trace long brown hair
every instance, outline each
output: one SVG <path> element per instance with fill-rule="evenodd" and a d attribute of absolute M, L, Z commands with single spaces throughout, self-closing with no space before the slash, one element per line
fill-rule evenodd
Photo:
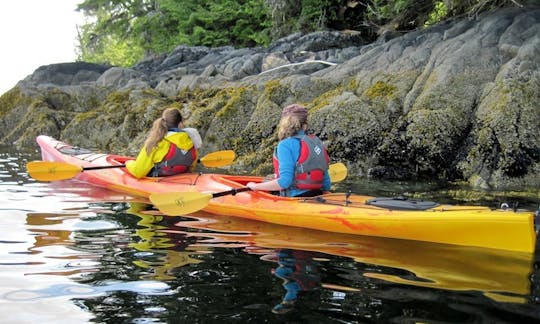
<path fill-rule="evenodd" d="M 281 118 L 278 128 L 278 139 L 281 140 L 285 138 L 290 137 L 296 134 L 300 130 L 301 130 L 305 122 L 297 116 L 288 116 Z"/>
<path fill-rule="evenodd" d="M 146 149 L 147 154 L 150 154 L 153 149 L 157 146 L 158 142 L 162 140 L 165 136 L 170 128 L 176 128 L 183 119 L 179 109 L 175 108 L 168 108 L 163 111 L 162 117 L 155 120 L 147 138 L 144 144 Z"/>
<path fill-rule="evenodd" d="M 307 124 L 307 110 L 304 106 L 297 104 L 292 104 L 284 108 L 282 112 L 282 117 L 279 123 L 278 130 L 278 139 L 281 140 L 285 138 L 293 136 Z"/>

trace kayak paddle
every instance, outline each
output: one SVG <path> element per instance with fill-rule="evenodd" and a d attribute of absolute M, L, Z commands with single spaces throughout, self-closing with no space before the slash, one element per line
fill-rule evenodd
<path fill-rule="evenodd" d="M 182 215 L 189 214 L 200 210 L 207 206 L 210 200 L 213 198 L 229 195 L 233 195 L 237 193 L 252 190 L 247 187 L 241 187 L 243 188 L 233 189 L 226 191 L 214 193 L 188 192 L 175 192 L 157 193 L 151 194 L 149 198 L 153 205 L 157 207 L 163 214 L 171 216 Z"/>
<path fill-rule="evenodd" d="M 328 172 L 332 183 L 339 182 L 343 181 L 347 176 L 347 168 L 343 163 L 339 162 L 338 163 L 334 163 L 330 165 L 329 166 Z"/>
<path fill-rule="evenodd" d="M 214 198 L 229 195 L 234 195 L 239 192 L 250 191 L 248 187 L 239 188 L 215 193 L 187 192 L 175 192 L 157 193 L 151 194 L 149 198 L 153 205 L 157 207 L 163 214 L 172 216 L 189 214 L 202 209 L 207 206 L 211 199 Z M 331 182 L 339 182 L 346 178 L 347 172 L 346 166 L 342 163 L 330 164 L 328 172 L 330 176 Z"/>
<path fill-rule="evenodd" d="M 48 181 L 63 180 L 73 178 L 79 173 L 85 171 L 113 168 L 120 168 L 125 167 L 126 164 L 116 165 L 84 167 L 63 162 L 45 161 L 32 161 L 27 163 L 26 168 L 29 175 L 33 178 L 40 181 Z M 222 151 L 212 152 L 199 159 L 198 162 L 207 167 L 221 167 L 231 164 L 235 158 L 235 152 L 231 150 L 224 150 Z"/>

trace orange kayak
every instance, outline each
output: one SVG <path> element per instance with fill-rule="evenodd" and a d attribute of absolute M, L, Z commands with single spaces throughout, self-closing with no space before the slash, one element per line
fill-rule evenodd
<path fill-rule="evenodd" d="M 535 250 L 536 238 L 534 227 L 534 213 L 530 211 L 495 210 L 480 206 L 466 206 L 446 205 L 420 201 L 373 197 L 353 194 L 333 193 L 311 198 L 295 198 L 281 197 L 263 192 L 244 191 L 233 195 L 225 195 L 211 199 L 204 207 L 204 211 L 218 215 L 227 215 L 278 224 L 341 233 L 431 242 L 526 252 L 531 253 Z M 146 197 L 158 193 L 184 193 L 189 192 L 216 193 L 242 188 L 250 181 L 263 181 L 262 177 L 211 173 L 190 173 L 166 177 L 137 179 L 131 175 L 122 167 L 105 168 L 79 172 L 76 178 L 94 185 L 136 196 Z M 85 169 L 106 166 L 122 166 L 130 157 L 93 152 L 86 149 L 75 147 L 47 136 L 42 135 L 37 137 L 43 161 L 57 161 L 79 166 Z"/>

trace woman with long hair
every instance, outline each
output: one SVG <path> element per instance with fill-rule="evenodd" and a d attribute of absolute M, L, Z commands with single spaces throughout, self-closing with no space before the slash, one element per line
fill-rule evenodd
<path fill-rule="evenodd" d="M 190 128 L 184 128 L 182 116 L 179 109 L 172 107 L 164 110 L 161 117 L 155 120 L 145 142 L 136 159 L 126 162 L 126 168 L 134 177 L 141 178 L 145 176 L 167 176 L 192 171 L 197 164 L 198 150 L 202 144 L 200 137 L 196 129 Z"/>
<path fill-rule="evenodd" d="M 283 109 L 278 129 L 278 136 L 279 142 L 274 152 L 273 160 L 274 168 L 274 180 L 258 183 L 251 182 L 246 185 L 252 190 L 273 191 L 279 191 L 281 196 L 298 197 L 315 196 L 329 190 L 331 184 L 328 169 L 329 158 L 325 147 L 320 139 L 313 135 L 306 135 L 308 125 L 307 121 L 308 111 L 304 106 L 297 104 L 292 104 Z"/>

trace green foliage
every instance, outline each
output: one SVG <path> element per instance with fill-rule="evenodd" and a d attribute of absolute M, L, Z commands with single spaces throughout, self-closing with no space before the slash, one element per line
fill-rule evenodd
<path fill-rule="evenodd" d="M 435 4 L 435 7 L 433 11 L 429 14 L 429 19 L 425 22 L 424 26 L 429 26 L 437 23 L 441 21 L 446 17 L 448 13 L 448 9 L 446 5 L 443 1 L 440 1 Z"/>
<path fill-rule="evenodd" d="M 269 34 L 270 20 L 263 0 L 153 0 L 133 0 L 129 1 L 111 0 L 85 0 L 77 8 L 95 20 L 82 26 L 79 31 L 79 59 L 90 62 L 109 63 L 116 65 L 129 66 L 142 59 L 144 55 L 167 52 L 182 44 L 193 46 L 220 46 L 229 45 L 237 47 L 248 47 L 258 45 L 268 45 L 270 39 Z"/>
<path fill-rule="evenodd" d="M 377 82 L 367 89 L 365 93 L 366 97 L 372 100 L 378 97 L 387 97 L 393 95 L 396 91 L 397 90 L 396 86 L 387 83 L 382 81 L 377 81 Z"/>
<path fill-rule="evenodd" d="M 85 25 L 80 28 L 84 31 L 80 34 L 80 43 L 89 44 L 85 47 L 79 47 L 79 60 L 103 64 L 109 64 L 119 66 L 131 66 L 140 60 L 144 53 L 143 49 L 137 45 L 137 41 L 130 38 L 122 38 L 115 34 L 109 35 L 104 35 L 98 38 L 93 36 L 93 32 L 84 32 L 91 30 L 91 25 Z"/>
<path fill-rule="evenodd" d="M 302 3 L 299 22 L 297 26 L 298 29 L 303 30 L 311 31 L 321 29 L 327 26 L 328 22 L 336 18 L 336 11 L 329 10 L 331 6 L 332 2 L 331 0 L 303 0 Z"/>
<path fill-rule="evenodd" d="M 416 0 L 271 0 L 84 0 L 77 7 L 90 21 L 79 28 L 79 60 L 125 66 L 131 66 L 146 55 L 169 52 L 179 45 L 198 46 L 227 46 L 242 47 L 267 46 L 270 42 L 294 32 L 306 33 L 325 29 L 356 30 L 368 41 L 372 41 L 387 31 L 402 32 L 430 26 L 447 18 L 465 14 L 474 15 L 482 11 L 507 6 L 518 5 L 512 0 Z"/>
<path fill-rule="evenodd" d="M 399 0 L 395 1 L 377 0 L 372 0 L 368 6 L 369 11 L 368 12 L 367 18 L 380 21 L 391 19 L 395 17 L 401 13 L 406 8 L 415 2 L 411 0 Z"/>

